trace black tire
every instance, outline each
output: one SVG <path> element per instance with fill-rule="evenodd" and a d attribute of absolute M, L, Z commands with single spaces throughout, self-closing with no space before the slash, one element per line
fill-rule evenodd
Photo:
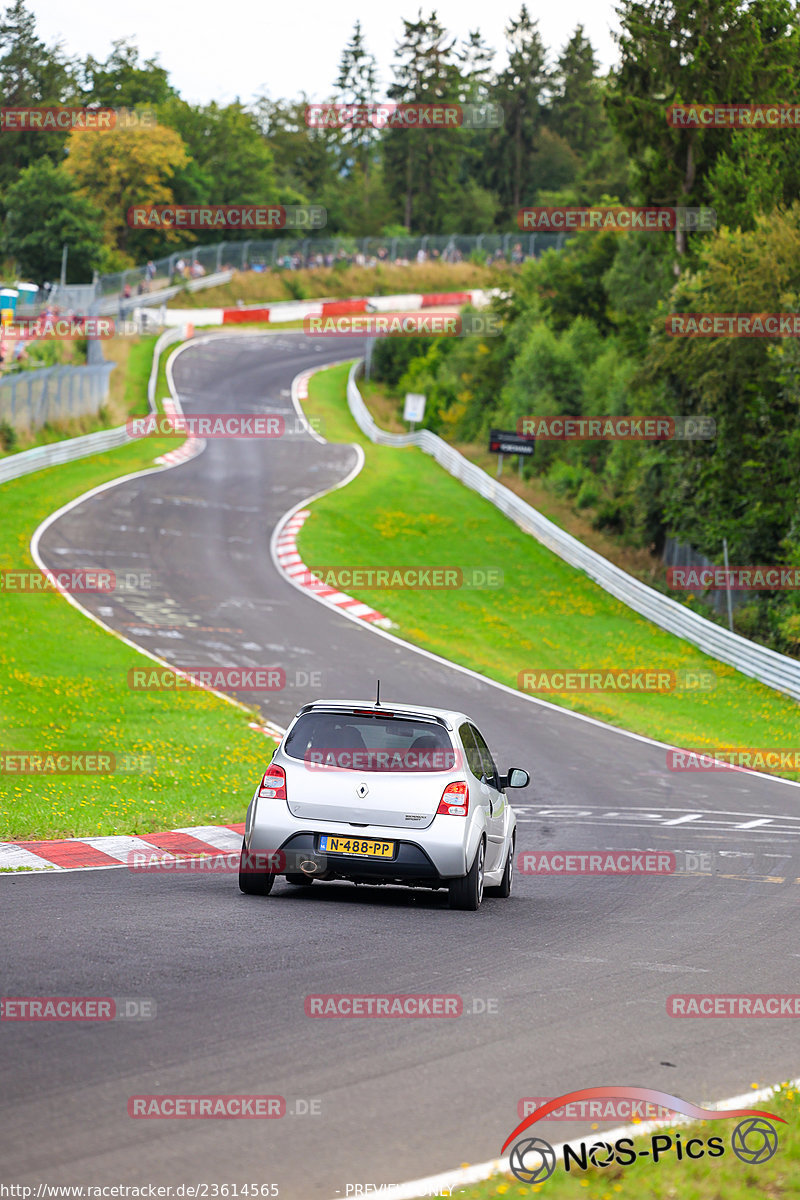
<path fill-rule="evenodd" d="M 267 896 L 271 892 L 276 875 L 265 871 L 253 871 L 244 869 L 242 863 L 246 852 L 245 843 L 243 839 L 240 861 L 239 876 L 239 888 L 242 893 L 249 895 Z"/>
<path fill-rule="evenodd" d="M 285 877 L 286 881 L 287 882 L 296 886 L 310 886 L 314 881 L 313 877 L 308 876 L 302 873 L 287 873 Z"/>
<path fill-rule="evenodd" d="M 511 895 L 513 883 L 515 844 L 515 833 L 513 833 L 508 856 L 506 862 L 504 872 L 500 884 L 496 886 L 485 887 L 485 895 L 500 898 L 507 898 Z"/>
<path fill-rule="evenodd" d="M 479 908 L 483 895 L 483 882 L 485 859 L 485 842 L 481 839 L 473 862 L 466 876 L 451 881 L 448 886 L 449 896 L 449 908 L 454 909 L 475 911 Z"/>

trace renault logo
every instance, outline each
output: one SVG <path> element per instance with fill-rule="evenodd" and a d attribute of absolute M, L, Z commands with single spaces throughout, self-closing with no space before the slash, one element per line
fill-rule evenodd
<path fill-rule="evenodd" d="M 366 797 L 369 791 L 369 788 L 366 782 L 362 782 L 358 784 L 356 789 L 357 795 L 362 799 Z"/>

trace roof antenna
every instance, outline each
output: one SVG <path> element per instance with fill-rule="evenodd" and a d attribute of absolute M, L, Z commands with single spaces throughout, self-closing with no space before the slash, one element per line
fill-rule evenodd
<path fill-rule="evenodd" d="M 378 678 L 377 683 L 377 695 L 375 705 L 376 707 L 380 707 L 380 681 Z"/>

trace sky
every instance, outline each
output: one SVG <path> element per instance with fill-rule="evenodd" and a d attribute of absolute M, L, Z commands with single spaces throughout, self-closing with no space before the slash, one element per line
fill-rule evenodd
<path fill-rule="evenodd" d="M 349 40 L 356 20 L 360 18 L 366 44 L 378 60 L 380 83 L 388 85 L 395 46 L 402 33 L 402 19 L 416 19 L 420 2 L 363 4 L 363 0 L 259 0 L 240 0 L 228 5 L 208 0 L 170 4 L 163 0 L 140 0 L 128 10 L 124 4 L 100 4 L 93 0 L 28 0 L 27 6 L 36 15 L 37 33 L 48 45 L 61 40 L 68 55 L 106 59 L 114 40 L 126 38 L 138 45 L 144 58 L 157 57 L 182 97 L 192 103 L 251 101 L 260 94 L 272 99 L 297 97 L 303 91 L 314 101 L 330 97 L 343 48 Z M 559 0 L 545 5 L 529 0 L 528 8 L 553 59 L 581 23 L 604 70 L 615 63 L 618 55 L 609 30 L 618 28 L 613 0 Z M 426 17 L 433 8 L 442 24 L 460 39 L 476 28 L 498 52 L 495 67 L 506 62 L 504 28 L 519 11 L 522 1 L 442 0 L 423 5 Z"/>

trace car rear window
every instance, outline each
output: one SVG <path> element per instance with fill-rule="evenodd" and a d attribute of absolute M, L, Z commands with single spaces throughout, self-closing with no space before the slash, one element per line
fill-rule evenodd
<path fill-rule="evenodd" d="M 343 712 L 311 712 L 301 716 L 289 734 L 283 748 L 287 755 L 310 764 L 362 771 L 414 771 L 419 772 L 452 770 L 456 761 L 456 754 L 447 731 L 438 723 L 407 717 L 389 717 Z"/>

